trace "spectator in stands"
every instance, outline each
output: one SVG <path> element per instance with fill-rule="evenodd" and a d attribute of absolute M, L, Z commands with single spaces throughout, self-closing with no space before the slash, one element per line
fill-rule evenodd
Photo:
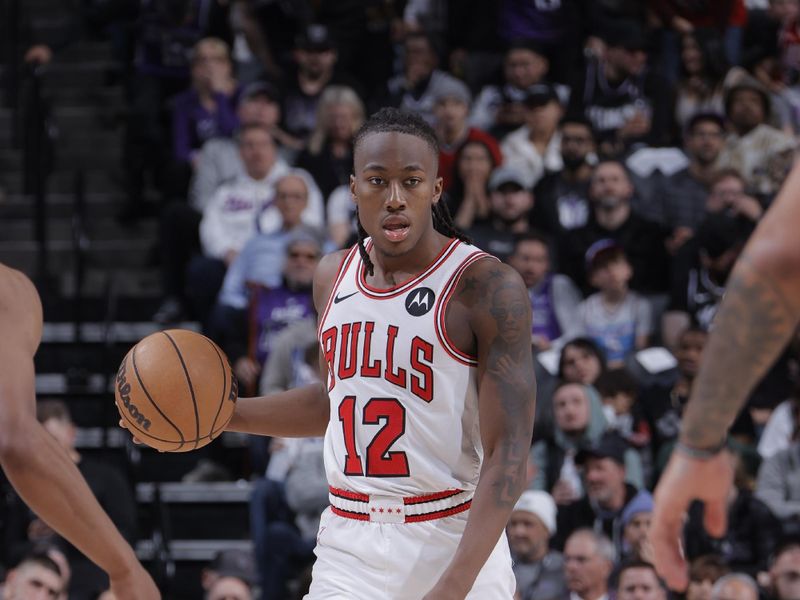
<path fill-rule="evenodd" d="M 534 185 L 540 181 L 546 174 L 560 171 L 563 167 L 561 155 L 561 137 L 558 124 L 564 112 L 554 87 L 548 84 L 538 84 L 530 87 L 523 103 L 525 124 L 507 135 L 500 143 L 504 162 L 529 172 L 532 176 Z"/>
<path fill-rule="evenodd" d="M 800 598 L 800 544 L 794 539 L 789 539 L 778 547 L 770 561 L 769 575 L 771 596 L 772 600 L 795 600 Z"/>
<path fill-rule="evenodd" d="M 584 116 L 567 116 L 562 119 L 559 127 L 561 143 L 561 161 L 564 168 L 554 173 L 546 173 L 535 189 L 536 203 L 534 211 L 534 219 L 543 229 L 555 235 L 586 225 L 590 214 L 589 189 L 592 173 L 592 164 L 596 160 L 594 136 L 591 124 Z"/>
<path fill-rule="evenodd" d="M 800 442 L 798 438 L 798 412 L 794 410 L 791 418 L 794 428 L 791 445 L 787 449 L 781 450 L 764 460 L 759 469 L 756 491 L 756 496 L 768 506 L 774 515 L 782 521 L 785 530 L 791 530 L 800 531 Z"/>
<path fill-rule="evenodd" d="M 793 138 L 768 124 L 771 108 L 769 95 L 758 82 L 746 75 L 729 88 L 725 97 L 725 105 L 726 115 L 732 128 L 720 157 L 718 166 L 732 168 L 740 172 L 750 188 L 758 194 L 768 198 L 775 194 L 786 176 L 793 161 L 796 144 Z"/>
<path fill-rule="evenodd" d="M 582 527 L 592 527 L 610 537 L 618 552 L 622 551 L 623 541 L 622 515 L 626 507 L 633 503 L 650 499 L 650 494 L 643 487 L 642 466 L 638 455 L 628 447 L 627 443 L 616 432 L 607 432 L 587 448 L 582 449 L 576 456 L 576 464 L 583 467 L 586 493 L 584 497 L 562 507 L 558 516 L 558 539 L 563 540 L 574 531 Z"/>
<path fill-rule="evenodd" d="M 347 247 L 357 239 L 357 229 L 356 208 L 349 185 L 344 185 L 336 188 L 328 198 L 326 207 L 327 227 L 327 234 L 332 243 L 334 248 L 341 249 Z"/>
<path fill-rule="evenodd" d="M 37 404 L 37 419 L 48 432 L 56 439 L 79 469 L 99 503 L 125 538 L 130 542 L 135 541 L 137 524 L 135 497 L 127 479 L 122 472 L 108 463 L 82 456 L 76 449 L 75 444 L 77 433 L 66 404 L 59 400 L 40 400 Z M 105 573 L 76 549 L 56 536 L 44 522 L 35 517 L 28 530 L 36 529 L 40 538 L 46 537 L 57 540 L 64 546 L 72 574 L 69 591 L 70 596 L 78 600 L 92 597 L 109 588 L 109 580 Z"/>
<path fill-rule="evenodd" d="M 255 570 L 254 559 L 252 552 L 244 550 L 232 549 L 218 551 L 214 558 L 207 566 L 203 568 L 201 575 L 201 584 L 204 591 L 208 592 L 215 583 L 223 577 L 233 577 L 243 580 L 249 584 L 253 583 Z"/>
<path fill-rule="evenodd" d="M 602 59 L 590 59 L 584 72 L 572 87 L 568 114 L 585 114 L 592 123 L 597 136 L 598 144 L 602 154 L 614 157 L 639 144 L 654 146 L 666 145 L 669 140 L 672 111 L 672 94 L 661 77 L 654 71 L 647 68 L 647 40 L 639 24 L 628 20 L 618 20 L 607 25 L 603 33 L 606 49 Z"/>
<path fill-rule="evenodd" d="M 689 580 L 688 587 L 686 591 L 686 600 L 711 600 L 711 595 L 713 587 L 717 580 L 729 572 L 730 570 L 722 558 L 716 555 L 705 555 L 697 558 L 691 561 L 689 567 Z"/>
<path fill-rule="evenodd" d="M 558 376 L 560 380 L 570 383 L 579 383 L 583 385 L 593 385 L 601 374 L 606 371 L 606 360 L 601 349 L 590 338 L 580 337 L 569 341 L 562 349 L 559 361 Z"/>
<path fill-rule="evenodd" d="M 705 30 L 693 30 L 682 34 L 680 39 L 682 73 L 677 83 L 675 109 L 675 122 L 679 129 L 684 131 L 691 123 L 693 116 L 700 114 L 722 114 L 724 110 L 723 95 L 723 83 L 728 67 L 720 37 L 717 33 Z"/>
<path fill-rule="evenodd" d="M 684 245 L 676 257 L 673 266 L 670 302 L 662 323 L 662 336 L 668 347 L 675 347 L 675 333 L 683 330 L 691 324 L 697 324 L 705 329 L 709 328 L 724 293 L 728 276 L 749 235 L 749 229 L 733 218 L 722 214 L 711 214 L 701 223 L 693 240 Z"/>
<path fill-rule="evenodd" d="M 706 214 L 706 205 L 712 183 L 716 174 L 715 165 L 723 146 L 724 130 L 724 122 L 721 116 L 713 113 L 696 113 L 689 119 L 684 132 L 683 144 L 684 150 L 690 161 L 688 166 L 665 178 L 660 188 L 660 197 L 653 203 L 660 214 L 652 216 L 673 233 L 670 242 L 670 251 L 674 254 L 683 243 L 691 237 Z"/>
<path fill-rule="evenodd" d="M 753 578 L 748 575 L 741 573 L 730 573 L 720 578 L 713 586 L 711 596 L 711 600 L 759 600 L 759 591 L 758 586 Z"/>
<path fill-rule="evenodd" d="M 3 600 L 22 600 L 44 598 L 56 600 L 61 598 L 64 590 L 64 583 L 58 565 L 44 553 L 33 553 L 26 556 L 12 569 L 7 574 L 2 590 Z"/>
<path fill-rule="evenodd" d="M 609 600 L 608 579 L 614 565 L 615 553 L 613 545 L 605 535 L 592 529 L 578 529 L 569 535 L 564 548 L 564 569 L 570 600 Z"/>
<path fill-rule="evenodd" d="M 459 150 L 467 143 L 473 141 L 481 143 L 491 151 L 493 163 L 498 164 L 503 160 L 497 141 L 489 134 L 479 129 L 470 126 L 467 120 L 471 101 L 471 95 L 467 86 L 457 79 L 445 80 L 437 89 L 434 96 L 434 125 L 440 146 L 438 175 L 443 178 L 444 190 L 448 193 L 454 182 L 456 157 Z"/>
<path fill-rule="evenodd" d="M 553 273 L 551 268 L 550 249 L 548 240 L 539 233 L 529 232 L 516 238 L 513 252 L 507 261 L 521 275 L 527 287 L 532 309 L 532 342 L 535 349 L 539 351 L 547 350 L 561 339 L 571 339 L 578 330 L 578 306 L 581 300 L 580 293 L 567 276 Z"/>
<path fill-rule="evenodd" d="M 222 577 L 214 583 L 208 591 L 206 596 L 206 600 L 252 600 L 253 596 L 250 585 L 242 579 L 226 575 Z"/>
<path fill-rule="evenodd" d="M 657 383 L 642 391 L 640 402 L 652 432 L 652 444 L 656 468 L 663 466 L 679 433 L 682 414 L 690 396 L 693 383 L 699 369 L 708 334 L 704 329 L 695 326 L 686 328 L 678 335 L 674 350 L 677 361 L 677 371 L 673 381 L 667 384 Z"/>
<path fill-rule="evenodd" d="M 715 174 L 711 182 L 711 188 L 706 203 L 706 212 L 712 214 L 724 214 L 740 221 L 745 228 L 757 223 L 763 214 L 764 209 L 759 201 L 746 193 L 746 182 L 739 172 L 733 169 L 723 169 Z"/>
<path fill-rule="evenodd" d="M 510 166 L 500 166 L 493 171 L 489 179 L 490 205 L 491 209 L 488 222 L 475 224 L 468 232 L 475 245 L 503 260 L 507 259 L 514 249 L 514 237 L 530 230 L 530 214 L 534 206 L 533 183 L 530 173 L 526 170 Z"/>
<path fill-rule="evenodd" d="M 637 560 L 623 564 L 619 572 L 617 590 L 617 600 L 667 600 L 667 592 L 651 562 Z"/>
<path fill-rule="evenodd" d="M 231 361 L 243 389 L 256 393 L 255 384 L 274 344 L 274 337 L 289 324 L 313 314 L 311 291 L 314 271 L 322 254 L 321 236 L 316 231 L 300 226 L 295 226 L 278 236 L 258 236 L 251 240 L 228 272 L 213 317 L 214 338 L 220 343 Z M 282 265 L 280 278 L 276 280 L 265 266 L 270 263 Z M 291 189 L 292 182 L 279 186 L 278 194 L 287 193 L 282 188 Z"/>
<path fill-rule="evenodd" d="M 522 493 L 512 512 L 506 529 L 513 561 L 513 568 L 517 583 L 516 597 L 520 600 L 561 600 L 566 593 L 562 555 L 549 547 L 549 539 L 555 533 L 556 519 L 556 504 L 547 492 L 529 490 Z"/>
<path fill-rule="evenodd" d="M 269 357 L 264 366 L 259 386 L 259 392 L 264 395 L 287 390 L 314 382 L 318 379 L 318 375 L 310 365 L 314 364 L 318 345 L 316 321 L 315 315 L 311 315 L 305 318 L 290 323 L 275 336 Z"/>
<path fill-rule="evenodd" d="M 669 280 L 665 275 L 669 272 L 669 263 L 665 243 L 667 231 L 658 225 L 641 217 L 633 211 L 631 203 L 634 195 L 634 187 L 624 165 L 616 161 L 603 161 L 595 167 L 590 186 L 590 196 L 592 211 L 589 222 L 583 227 L 570 231 L 563 237 L 559 252 L 561 271 L 568 275 L 582 288 L 587 288 L 585 261 L 586 253 L 595 242 L 606 238 L 615 240 L 623 249 L 631 264 L 633 271 L 630 288 L 641 293 L 658 293 L 667 291 Z"/>
<path fill-rule="evenodd" d="M 322 93 L 318 101 L 316 121 L 309 138 L 307 148 L 297 157 L 296 166 L 309 172 L 326 199 L 336 187 L 348 184 L 353 162 L 352 149 L 353 137 L 365 119 L 365 111 L 363 103 L 354 90 L 348 87 L 330 84 Z"/>
<path fill-rule="evenodd" d="M 612 239 L 596 241 L 586 252 L 586 267 L 589 280 L 593 287 L 599 290 L 581 303 L 578 310 L 578 316 L 583 332 L 597 343 L 605 355 L 609 366 L 622 366 L 632 353 L 646 347 L 653 329 L 651 305 L 628 286 L 633 274 L 631 265 L 622 247 Z"/>
<path fill-rule="evenodd" d="M 436 95 L 443 84 L 452 83 L 455 78 L 438 68 L 438 58 L 432 37 L 421 31 L 409 32 L 404 41 L 404 61 L 402 73 L 389 80 L 387 85 L 388 95 L 385 103 L 419 114 L 431 125 L 435 122 L 434 108 Z"/>
<path fill-rule="evenodd" d="M 491 208 L 490 201 L 489 178 L 502 159 L 502 155 L 483 142 L 472 140 L 464 143 L 455 154 L 453 169 L 453 182 L 445 196 L 447 204 L 456 225 L 463 231 L 469 230 L 473 225 L 484 224 L 489 219 Z"/>
<path fill-rule="evenodd" d="M 626 506 L 621 515 L 622 537 L 622 546 L 620 555 L 628 560 L 636 560 L 649 562 L 653 561 L 652 549 L 648 536 L 653 510 L 653 503 L 652 498 L 642 495 L 637 497 L 636 501 L 630 503 Z"/>
<path fill-rule="evenodd" d="M 237 83 L 233 77 L 230 53 L 226 43 L 216 38 L 204 38 L 194 46 L 191 59 L 191 88 L 173 98 L 172 111 L 172 138 L 174 158 L 180 163 L 192 167 L 196 166 L 197 153 L 205 142 L 216 137 L 231 137 L 237 125 L 235 110 L 234 96 L 237 90 Z"/>
<path fill-rule="evenodd" d="M 470 117 L 470 124 L 501 138 L 525 124 L 524 105 L 530 88 L 545 81 L 549 68 L 549 61 L 535 43 L 526 40 L 513 42 L 506 52 L 503 63 L 503 81 L 499 84 L 490 84 L 482 88 L 473 105 Z"/>
<path fill-rule="evenodd" d="M 651 439 L 650 429 L 644 415 L 643 409 L 638 401 L 639 384 L 626 368 L 613 368 L 600 375 L 595 385 L 601 397 L 605 416 L 609 424 L 609 428 L 618 432 L 631 446 L 639 451 L 644 463 L 646 455 L 649 463 L 649 456 L 647 452 Z"/>

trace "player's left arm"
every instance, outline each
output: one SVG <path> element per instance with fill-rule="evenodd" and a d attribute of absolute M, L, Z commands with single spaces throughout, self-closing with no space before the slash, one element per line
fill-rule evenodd
<path fill-rule="evenodd" d="M 480 431 L 484 454 L 482 469 L 463 536 L 451 563 L 426 599 L 453 598 L 463 599 L 472 587 L 480 571 L 496 545 L 514 506 L 526 484 L 527 460 L 531 443 L 535 409 L 536 387 L 530 338 L 531 326 L 531 309 L 526 287 L 516 272 L 505 264 L 483 259 L 471 266 L 464 275 L 459 285 L 459 299 L 467 308 L 469 322 L 477 343 L 478 366 Z"/>

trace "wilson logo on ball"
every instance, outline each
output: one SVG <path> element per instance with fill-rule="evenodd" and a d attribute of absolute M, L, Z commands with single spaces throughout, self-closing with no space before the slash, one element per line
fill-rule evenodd
<path fill-rule="evenodd" d="M 131 402 L 130 397 L 131 387 L 126 378 L 127 360 L 124 360 L 121 365 L 116 378 L 117 388 L 118 394 L 125 408 L 128 412 L 133 420 L 144 430 L 149 430 L 152 422 L 144 416 L 139 410 L 136 405 Z"/>

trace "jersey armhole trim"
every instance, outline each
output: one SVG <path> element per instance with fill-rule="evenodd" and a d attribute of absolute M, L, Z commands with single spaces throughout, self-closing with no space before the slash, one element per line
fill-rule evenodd
<path fill-rule="evenodd" d="M 478 365 L 477 356 L 468 354 L 460 350 L 447 334 L 446 325 L 446 309 L 451 297 L 455 290 L 461 277 L 468 267 L 481 259 L 487 258 L 498 260 L 491 255 L 482 251 L 478 251 L 469 255 L 456 270 L 444 286 L 435 309 L 434 321 L 437 338 L 447 353 L 456 361 L 467 366 L 474 367 Z"/>
<path fill-rule="evenodd" d="M 321 336 L 322 328 L 327 317 L 338 289 L 358 250 L 357 245 L 354 245 L 340 264 L 324 310 L 320 317 L 317 330 L 318 338 Z"/>

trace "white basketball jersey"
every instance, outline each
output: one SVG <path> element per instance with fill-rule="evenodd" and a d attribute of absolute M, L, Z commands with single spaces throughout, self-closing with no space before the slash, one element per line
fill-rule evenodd
<path fill-rule="evenodd" d="M 416 495 L 454 489 L 473 491 L 477 483 L 483 454 L 478 419 L 476 357 L 464 354 L 450 342 L 445 329 L 445 309 L 462 273 L 473 262 L 491 256 L 454 238 L 422 273 L 400 285 L 387 289 L 376 289 L 366 283 L 366 272 L 356 245 L 351 249 L 341 266 L 319 326 L 319 339 L 329 370 L 327 386 L 331 404 L 331 418 L 325 437 L 325 466 L 330 486 L 365 494 Z"/>

